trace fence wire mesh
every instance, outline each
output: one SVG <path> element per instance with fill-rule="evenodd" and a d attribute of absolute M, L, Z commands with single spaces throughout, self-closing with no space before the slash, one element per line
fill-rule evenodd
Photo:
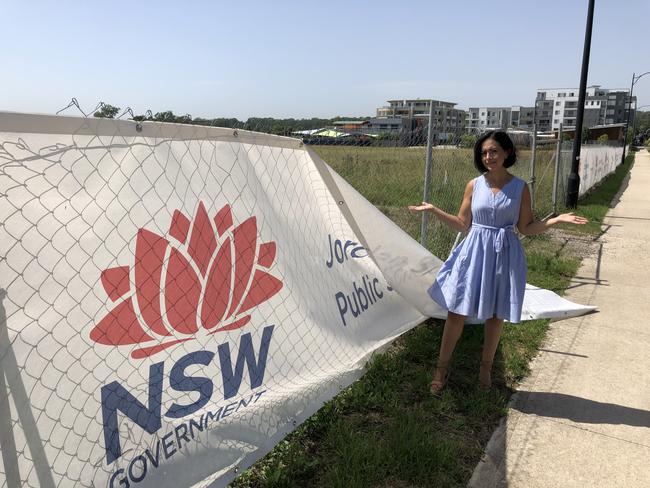
<path fill-rule="evenodd" d="M 416 240 L 421 240 L 420 218 L 410 214 L 406 206 L 421 203 L 423 196 L 427 140 L 425 132 L 420 139 L 402 139 L 419 145 L 392 146 L 356 145 L 352 140 L 345 144 L 312 146 L 326 161 L 372 203 Z M 466 184 L 479 174 L 473 163 L 473 144 L 477 137 L 453 135 L 445 144 L 433 144 L 430 171 L 429 202 L 454 215 L 458 212 Z M 537 217 L 541 219 L 552 206 L 551 199 L 554 164 L 554 148 L 536 152 L 537 174 L 542 176 L 537 183 L 538 194 L 534 211 Z M 458 240 L 458 234 L 436 219 L 429 219 L 427 225 L 426 246 L 433 254 L 444 259 Z M 530 138 L 517 140 L 518 162 L 510 169 L 514 174 L 530 182 L 530 167 L 533 163 Z"/>
<path fill-rule="evenodd" d="M 147 113 L 134 119 L 209 125 L 264 132 L 301 139 L 305 145 L 309 145 L 368 199 L 414 238 L 422 241 L 420 222 L 408 214 L 404 206 L 422 201 L 427 147 L 430 130 L 432 150 L 429 200 L 447 212 L 457 213 L 462 198 L 464 185 L 478 174 L 472 163 L 472 147 L 480 133 L 466 131 L 460 111 L 441 106 L 434 106 L 431 114 L 433 118 L 430 129 L 428 101 L 422 100 L 422 107 L 411 107 L 408 115 L 395 115 L 395 107 L 383 116 L 383 121 L 367 118 L 349 120 L 337 119 L 292 119 L 250 118 L 244 122 L 233 118 L 204 119 L 167 112 Z M 533 212 L 536 218 L 544 218 L 565 209 L 566 185 L 571 168 L 572 141 L 562 141 L 558 156 L 558 143 L 556 138 L 534 138 L 531 131 L 507 130 L 518 149 L 518 163 L 510 169 L 512 173 L 528 182 L 533 194 Z M 599 160 L 604 158 L 582 156 L 580 195 L 584 194 L 616 168 L 618 141 L 610 141 L 598 146 L 594 143 L 583 146 L 587 152 L 597 147 L 611 151 L 606 164 Z M 459 236 L 438 221 L 428 221 L 425 239 L 429 250 L 441 258 L 448 254 Z M 66 108 L 76 107 L 79 112 L 86 115 L 74 98 Z M 128 108 L 119 115 L 125 117 L 134 112 Z M 106 106 L 101 101 L 91 113 Z"/>

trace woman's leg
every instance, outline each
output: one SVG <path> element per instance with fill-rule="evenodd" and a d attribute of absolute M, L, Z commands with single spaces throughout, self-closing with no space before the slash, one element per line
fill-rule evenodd
<path fill-rule="evenodd" d="M 443 336 L 437 361 L 437 367 L 434 374 L 433 383 L 443 385 L 447 369 L 457 342 L 463 332 L 464 322 L 466 317 L 452 312 L 448 312 L 443 332 Z"/>
<path fill-rule="evenodd" d="M 491 387 L 491 371 L 494 358 L 500 339 L 503 327 L 503 320 L 495 317 L 486 320 L 484 331 L 484 342 L 481 363 L 481 367 L 479 373 L 479 381 L 481 386 L 487 388 Z"/>

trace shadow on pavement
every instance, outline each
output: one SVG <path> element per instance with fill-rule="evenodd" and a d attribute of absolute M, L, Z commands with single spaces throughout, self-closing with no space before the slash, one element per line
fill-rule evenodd
<path fill-rule="evenodd" d="M 600 402 L 566 394 L 549 392 L 520 392 L 516 402 L 510 407 L 522 413 L 537 415 L 541 417 L 562 418 L 581 423 L 625 425 L 640 427 L 650 427 L 650 411 L 623 406 L 616 404 Z"/>

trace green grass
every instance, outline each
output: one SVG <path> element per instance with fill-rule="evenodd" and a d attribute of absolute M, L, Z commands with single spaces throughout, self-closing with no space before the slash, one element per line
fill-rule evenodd
<path fill-rule="evenodd" d="M 576 272 L 579 265 L 579 259 L 571 256 L 560 246 L 551 239 L 548 235 L 544 234 L 528 238 L 523 241 L 525 246 L 527 259 L 528 269 L 527 281 L 537 286 L 548 289 L 557 293 L 561 294 L 568 284 L 569 280 Z"/>
<path fill-rule="evenodd" d="M 433 362 L 441 342 L 442 322 L 429 320 L 400 337 L 385 353 L 377 355 L 367 366 L 365 375 L 329 402 L 232 484 L 237 488 L 278 487 L 430 487 L 460 487 L 466 485 L 493 431 L 503 416 L 514 385 L 529 373 L 529 361 L 536 353 L 547 331 L 548 320 L 531 321 L 515 326 L 506 325 L 496 356 L 493 376 L 495 388 L 487 393 L 477 388 L 477 377 L 483 338 L 483 327 L 467 325 L 456 349 L 449 386 L 438 399 L 427 392 L 433 372 Z M 556 240 L 544 235 L 524 240 L 528 263 L 528 282 L 561 293 L 579 267 L 579 260 Z M 372 167 L 371 160 L 387 154 L 393 149 L 370 148 L 359 154 L 359 160 L 374 183 L 352 183 L 374 198 L 385 198 L 376 186 L 389 182 L 399 187 L 384 190 L 395 198 L 401 194 L 400 206 L 418 199 L 406 199 L 407 190 L 416 192 L 417 177 L 405 175 L 404 167 L 388 160 L 379 164 L 383 170 Z M 632 163 L 630 159 L 580 203 L 579 211 L 599 223 Z M 382 209 L 414 236 L 418 227 L 400 213 L 399 206 L 386 204 Z M 339 162 L 335 168 L 347 178 L 365 181 L 361 170 Z M 421 154 L 403 162 L 413 171 L 420 171 Z M 467 164 L 464 169 L 453 169 L 466 180 Z M 327 148 L 332 154 L 342 148 Z M 400 177 L 387 174 L 397 171 Z"/>
<path fill-rule="evenodd" d="M 363 377 L 329 403 L 249 472 L 240 477 L 235 486 L 338 487 L 398 486 L 430 486 L 453 487 L 462 485 L 468 478 L 493 427 L 504 412 L 506 396 L 498 391 L 486 393 L 475 388 L 474 373 L 478 366 L 482 329 L 473 326 L 459 346 L 457 366 L 452 376 L 453 384 L 439 400 L 428 394 L 428 385 L 432 372 L 431 360 L 440 343 L 440 327 L 433 320 L 405 334 L 388 353 L 376 356 Z"/>
<path fill-rule="evenodd" d="M 424 174 L 425 149 L 421 147 L 405 148 L 326 146 L 315 146 L 315 151 L 336 171 L 372 203 L 378 207 L 402 207 L 422 201 Z M 479 174 L 473 165 L 473 153 L 471 149 L 438 149 L 433 151 L 432 162 L 430 200 L 448 211 L 456 211 L 460 203 L 466 183 Z M 536 179 L 539 186 L 537 190 L 541 201 L 550 200 L 553 173 L 548 168 L 554 151 L 538 149 L 536 159 Z M 519 150 L 517 164 L 511 168 L 511 172 L 524 179 L 528 179 L 530 175 L 530 162 L 531 155 L 529 150 Z"/>

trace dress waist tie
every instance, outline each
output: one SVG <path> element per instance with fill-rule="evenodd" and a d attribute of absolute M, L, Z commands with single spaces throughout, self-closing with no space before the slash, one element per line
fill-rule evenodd
<path fill-rule="evenodd" d="M 497 231 L 497 235 L 495 239 L 494 246 L 497 253 L 501 252 L 504 246 L 506 236 L 506 232 L 514 232 L 514 225 L 509 225 L 502 227 L 489 226 L 484 224 L 472 223 L 472 227 Z"/>

